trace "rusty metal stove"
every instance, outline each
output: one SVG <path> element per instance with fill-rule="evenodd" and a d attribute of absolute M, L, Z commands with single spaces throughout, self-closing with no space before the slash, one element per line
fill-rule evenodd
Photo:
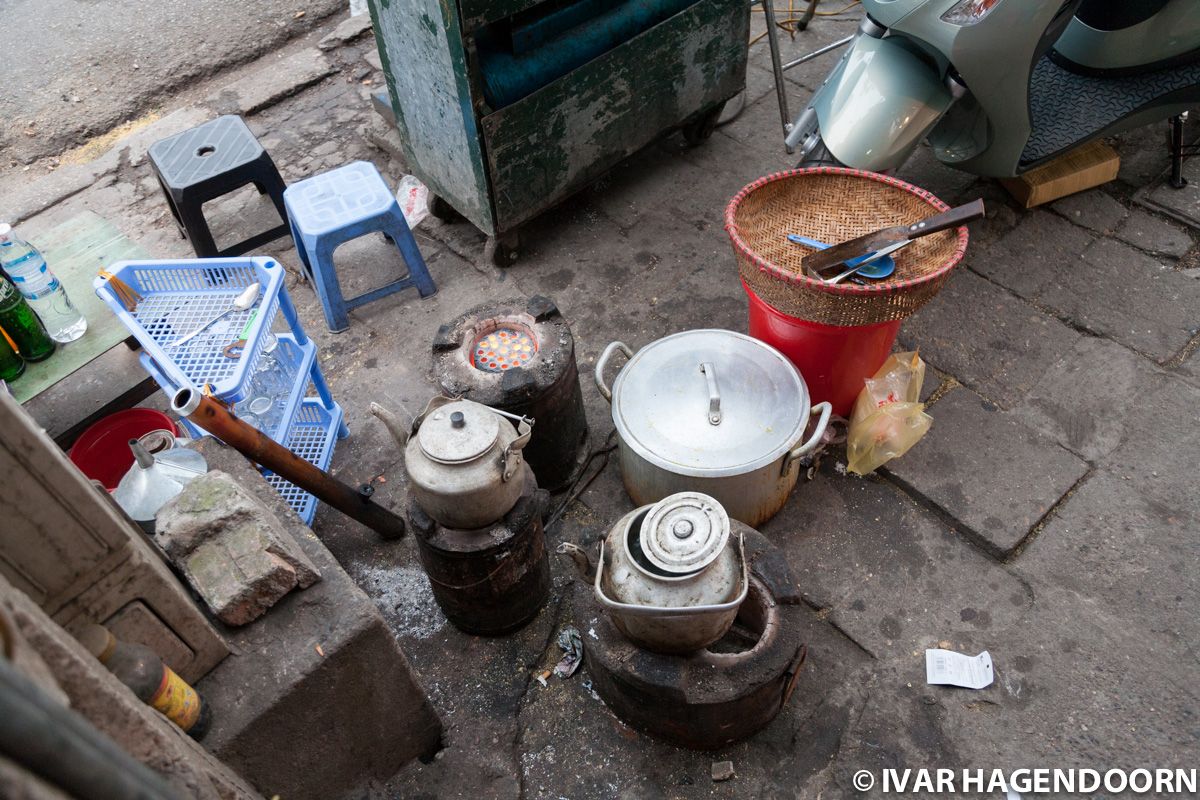
<path fill-rule="evenodd" d="M 422 565 L 430 581 L 436 602 L 453 625 L 468 633 L 480 635 L 503 635 L 521 628 L 535 617 L 549 598 L 550 574 L 542 520 L 549 503 L 549 492 L 539 489 L 531 471 L 523 467 L 525 478 L 524 492 L 509 512 L 490 526 L 472 530 L 451 529 L 436 523 L 411 499 L 408 505 L 408 516 Z"/>
<path fill-rule="evenodd" d="M 569 484 L 575 472 L 579 452 L 587 431 L 571 329 L 552 300 L 539 295 L 528 299 L 507 299 L 479 305 L 452 321 L 441 326 L 433 342 L 433 374 L 445 395 L 458 396 L 520 416 L 533 417 L 536 421 L 530 443 L 523 452 L 541 487 L 553 492 Z"/>
<path fill-rule="evenodd" d="M 713 750 L 748 737 L 770 723 L 785 706 L 793 690 L 806 655 L 806 647 L 800 640 L 800 619 L 805 613 L 783 554 L 759 533 L 742 525 L 751 572 L 750 591 L 729 634 L 706 650 L 687 656 L 662 655 L 640 649 L 623 637 L 595 600 L 590 584 L 576 580 L 575 601 L 578 619 L 595 619 L 595 638 L 587 637 L 584 660 L 597 692 L 615 714 L 633 728 L 683 747 Z"/>

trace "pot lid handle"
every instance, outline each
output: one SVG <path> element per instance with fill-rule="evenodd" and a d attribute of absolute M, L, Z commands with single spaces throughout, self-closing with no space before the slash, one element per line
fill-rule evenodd
<path fill-rule="evenodd" d="M 721 400 L 715 372 L 715 367 L 710 361 L 700 364 L 700 370 L 706 377 L 709 399 L 708 420 L 711 425 L 720 425 L 722 418 L 722 413 L 720 407 Z"/>

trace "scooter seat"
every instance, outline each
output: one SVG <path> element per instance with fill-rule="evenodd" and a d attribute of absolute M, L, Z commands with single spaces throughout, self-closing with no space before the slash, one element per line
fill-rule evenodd
<path fill-rule="evenodd" d="M 1038 61 L 1030 80 L 1029 101 L 1032 130 L 1021 157 L 1022 170 L 1056 155 L 1075 145 L 1101 135 L 1131 113 L 1170 95 L 1173 103 L 1200 103 L 1200 62 L 1133 76 L 1117 77 L 1096 77 L 1069 72 L 1046 56 Z"/>

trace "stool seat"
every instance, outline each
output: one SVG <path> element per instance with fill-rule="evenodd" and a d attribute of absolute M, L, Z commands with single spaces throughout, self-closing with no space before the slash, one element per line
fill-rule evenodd
<path fill-rule="evenodd" d="M 285 185 L 274 163 L 240 116 L 225 115 L 155 143 L 148 149 L 148 157 L 182 236 L 190 241 L 198 258 L 241 255 L 286 234 L 289 230 L 283 199 Z M 203 204 L 249 184 L 254 184 L 260 193 L 269 195 L 281 218 L 281 225 L 219 251 L 202 211 Z"/>
<path fill-rule="evenodd" d="M 332 332 L 341 332 L 349 327 L 349 310 L 406 288 L 416 287 L 421 297 L 433 296 L 437 290 L 396 198 L 373 164 L 363 161 L 356 161 L 295 183 L 284 190 L 283 199 L 299 257 L 320 298 L 327 325 Z M 333 261 L 333 252 L 340 244 L 373 232 L 380 232 L 397 247 L 408 269 L 408 275 L 379 288 L 353 298 L 344 298 Z"/>

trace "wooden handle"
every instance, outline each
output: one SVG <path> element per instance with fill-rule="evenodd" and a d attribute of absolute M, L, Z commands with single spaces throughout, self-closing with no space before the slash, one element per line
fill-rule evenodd
<path fill-rule="evenodd" d="M 982 199 L 977 199 L 971 202 L 951 209 L 947 211 L 927 218 L 911 225 L 907 229 L 909 238 L 916 238 L 959 226 L 984 216 L 984 205 Z"/>

